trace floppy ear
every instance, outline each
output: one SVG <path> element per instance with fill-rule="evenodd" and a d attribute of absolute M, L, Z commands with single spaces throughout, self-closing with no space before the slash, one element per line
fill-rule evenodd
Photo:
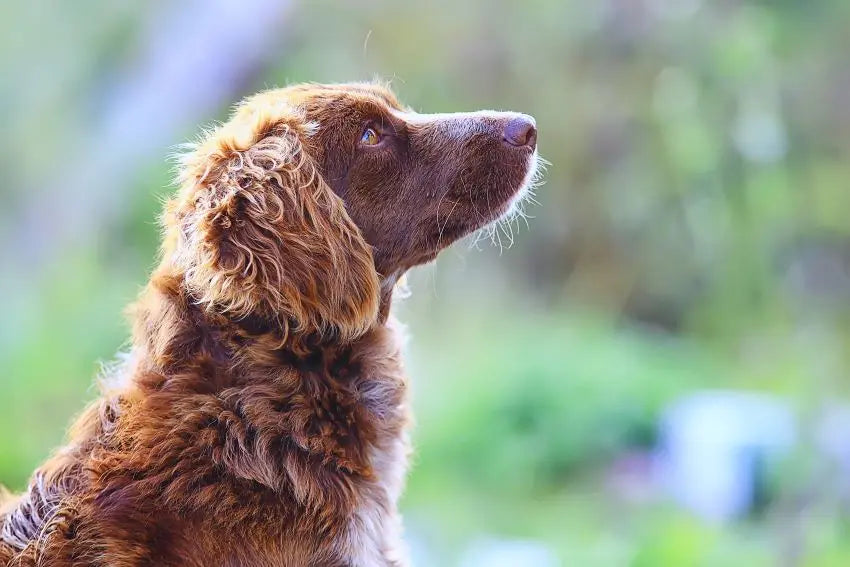
<path fill-rule="evenodd" d="M 257 314 L 283 326 L 286 332 L 310 333 L 350 340 L 366 331 L 376 320 L 379 302 L 379 285 L 371 250 L 346 212 L 342 201 L 325 183 L 302 143 L 311 134 L 303 119 L 291 110 L 250 100 L 239 108 L 229 123 L 206 135 L 205 139 L 181 160 L 179 199 L 168 205 L 165 222 L 177 228 L 170 244 L 173 260 L 184 274 L 185 285 L 195 300 L 206 308 L 237 319 Z"/>

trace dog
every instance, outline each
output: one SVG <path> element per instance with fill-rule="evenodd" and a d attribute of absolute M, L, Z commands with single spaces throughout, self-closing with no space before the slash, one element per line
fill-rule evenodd
<path fill-rule="evenodd" d="M 5 497 L 0 514 L 0 563 L 9 566 L 196 566 L 363 567 L 408 565 L 397 508 L 410 452 L 407 380 L 403 371 L 398 328 L 390 314 L 393 291 L 408 269 L 431 261 L 448 245 L 512 213 L 534 182 L 538 164 L 536 122 L 526 114 L 488 111 L 423 115 L 401 105 L 386 85 L 356 83 L 331 85 L 305 84 L 262 92 L 241 102 L 225 124 L 206 132 L 179 157 L 176 195 L 165 203 L 160 261 L 136 303 L 130 307 L 133 345 L 123 361 L 101 380 L 103 393 L 72 425 L 69 442 L 35 472 L 25 494 Z"/>

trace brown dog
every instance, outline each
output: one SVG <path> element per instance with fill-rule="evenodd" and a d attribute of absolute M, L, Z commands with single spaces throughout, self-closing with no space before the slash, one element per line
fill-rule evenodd
<path fill-rule="evenodd" d="M 386 88 L 369 84 L 295 86 L 261 93 L 244 101 L 226 124 L 209 133 L 182 158 L 178 195 L 166 205 L 161 261 L 131 313 L 134 322 L 132 349 L 124 363 L 104 380 L 104 394 L 83 413 L 71 430 L 70 442 L 35 473 L 27 492 L 2 504 L 0 565 L 365 567 L 406 565 L 396 504 L 402 489 L 408 451 L 406 385 L 397 338 L 388 317 L 393 287 L 409 268 L 430 261 L 447 245 L 507 214 L 531 183 L 537 165 L 535 121 L 524 114 L 488 112 L 426 115 L 406 110 Z"/>

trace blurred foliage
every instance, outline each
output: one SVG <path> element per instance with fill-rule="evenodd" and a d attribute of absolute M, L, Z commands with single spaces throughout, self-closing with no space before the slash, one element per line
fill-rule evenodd
<path fill-rule="evenodd" d="M 788 565 L 829 566 L 850 564 L 846 506 L 833 483 L 821 483 L 814 456 L 778 475 L 775 497 L 762 515 L 727 526 L 703 523 L 656 495 L 641 497 L 617 487 L 617 463 L 637 467 L 654 441 L 659 414 L 671 401 L 696 389 L 727 388 L 768 391 L 787 398 L 804 415 L 816 415 L 824 403 L 846 396 L 850 353 L 850 136 L 849 3 L 843 0 L 810 1 L 664 0 L 413 2 L 347 2 L 299 2 L 283 21 L 274 50 L 233 89 L 233 99 L 261 88 L 290 82 L 388 78 L 403 100 L 417 110 L 438 112 L 493 107 L 521 110 L 538 118 L 540 152 L 552 162 L 528 226 L 514 227 L 512 248 L 480 244 L 474 252 L 459 244 L 436 265 L 414 273 L 413 296 L 398 308 L 412 332 L 410 364 L 418 418 L 415 465 L 405 502 L 412 539 L 424 541 L 433 564 L 449 564 L 471 538 L 485 534 L 546 540 L 566 565 Z M 118 187 L 122 207 L 89 220 L 86 237 L 64 246 L 47 266 L 3 266 L 4 316 L 0 334 L 0 482 L 20 490 L 33 467 L 58 443 L 73 412 L 96 393 L 91 385 L 99 360 L 109 360 L 126 338 L 120 309 L 134 297 L 156 255 L 158 196 L 169 192 L 168 146 L 130 166 Z M 87 157 L 71 150 L 109 151 L 92 140 L 102 107 L 124 75 L 132 75 L 151 33 L 178 3 L 122 4 L 89 0 L 74 3 L 14 2 L 0 6 L 0 117 L 7 135 L 0 137 L 1 225 L 6 250 L 27 250 L 27 234 L 18 229 L 21 211 L 34 204 L 59 223 L 62 211 L 51 211 L 51 192 L 62 190 L 63 173 Z M 179 131 L 170 143 L 178 144 L 195 133 Z M 224 118 L 225 106 L 199 122 Z"/>

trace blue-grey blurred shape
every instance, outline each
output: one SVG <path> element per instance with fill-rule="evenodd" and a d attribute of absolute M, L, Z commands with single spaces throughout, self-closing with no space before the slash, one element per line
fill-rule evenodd
<path fill-rule="evenodd" d="M 675 403 L 666 411 L 662 419 L 659 449 L 661 481 L 679 503 L 696 514 L 710 521 L 727 521 L 748 512 L 754 504 L 761 470 L 764 463 L 789 451 L 796 441 L 797 427 L 793 413 L 783 400 L 766 395 L 729 391 L 712 391 L 694 394 Z"/>

